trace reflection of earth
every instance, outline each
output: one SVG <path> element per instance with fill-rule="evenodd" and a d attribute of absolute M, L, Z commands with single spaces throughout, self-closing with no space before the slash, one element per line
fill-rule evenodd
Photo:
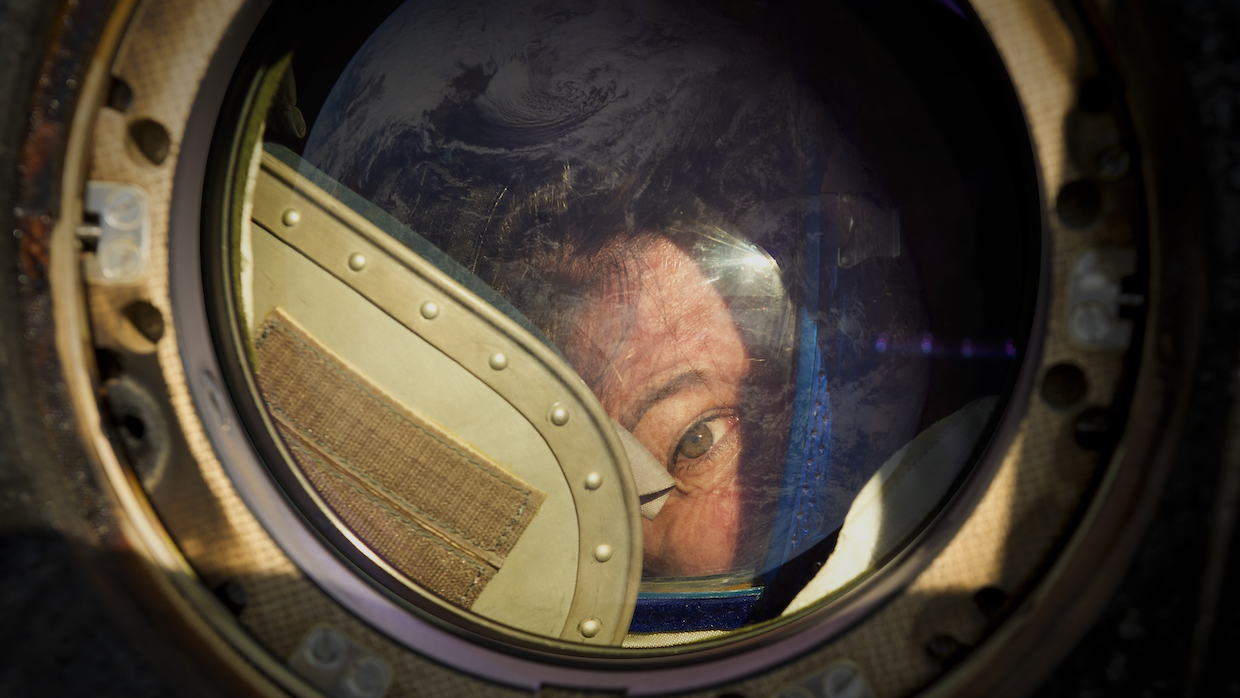
<path fill-rule="evenodd" d="M 801 284 L 800 274 L 788 271 L 814 217 L 808 215 L 832 170 L 838 190 L 869 197 L 872 177 L 849 176 L 857 162 L 822 106 L 764 44 L 747 35 L 742 25 L 689 3 L 642 3 L 637 9 L 593 0 L 551 0 L 539 3 L 407 2 L 370 38 L 337 83 L 312 129 L 305 152 L 307 160 L 460 259 L 460 240 L 487 233 L 498 200 L 569 173 L 574 193 L 584 197 L 625 189 L 630 209 L 672 191 L 685 195 L 714 220 L 767 249 L 784 265 L 788 282 Z M 884 460 L 913 437 L 925 393 L 924 357 L 873 352 L 874 336 L 922 331 L 915 276 L 901 260 L 881 260 L 839 272 L 819 314 L 822 370 L 830 383 L 814 391 L 829 404 L 830 425 L 811 424 L 801 448 L 823 452 L 811 481 L 797 487 L 818 503 L 815 539 L 839 526 L 856 492 Z"/>
<path fill-rule="evenodd" d="M 566 164 L 578 171 L 573 185 L 584 193 L 661 171 L 726 215 L 745 219 L 750 231 L 772 215 L 753 206 L 754 200 L 779 201 L 801 194 L 804 186 L 788 148 L 794 140 L 787 130 L 808 108 L 791 87 L 790 73 L 773 60 L 763 60 L 766 49 L 742 35 L 733 22 L 687 5 L 647 2 L 639 11 L 589 0 L 550 1 L 537 4 L 506 2 L 480 3 L 405 3 L 368 41 L 336 85 L 310 135 L 305 153 L 312 163 L 429 237 L 457 225 L 463 201 L 476 209 L 508 187 L 559 175 Z M 748 46 L 742 61 L 729 47 Z"/>

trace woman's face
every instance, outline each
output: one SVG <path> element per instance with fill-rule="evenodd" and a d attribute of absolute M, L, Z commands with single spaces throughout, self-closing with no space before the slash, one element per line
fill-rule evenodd
<path fill-rule="evenodd" d="M 602 376 L 593 386 L 608 414 L 627 428 L 674 477 L 675 487 L 655 520 L 644 520 L 644 563 L 648 573 L 669 576 L 696 576 L 750 569 L 765 548 L 767 529 L 762 483 L 775 458 L 760 459 L 750 452 L 754 434 L 747 432 L 743 398 L 754 390 L 749 353 L 723 299 L 692 259 L 670 241 L 659 239 L 633 255 L 614 282 L 588 300 L 581 314 L 577 345 L 565 349 L 580 374 Z"/>

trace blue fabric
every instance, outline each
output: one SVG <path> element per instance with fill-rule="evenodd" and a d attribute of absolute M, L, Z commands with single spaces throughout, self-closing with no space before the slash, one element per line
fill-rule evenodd
<path fill-rule="evenodd" d="M 670 632 L 683 632 L 707 630 L 732 630 L 742 627 L 752 611 L 762 592 L 762 586 L 743 589 L 716 592 L 668 593 L 640 592 L 629 631 L 639 633 Z"/>
<path fill-rule="evenodd" d="M 822 213 L 814 208 L 805 221 L 806 235 L 803 261 L 802 298 L 798 320 L 799 336 L 795 398 L 780 498 L 764 570 L 764 580 L 769 583 L 778 569 L 799 552 L 826 536 L 818 529 L 819 490 L 825 481 L 825 472 L 829 461 L 830 401 L 827 386 L 827 372 L 819 342 L 818 325 L 821 273 L 825 260 L 833 289 L 836 266 L 823 258 Z M 833 239 L 827 241 L 829 251 L 835 248 Z"/>
<path fill-rule="evenodd" d="M 783 561 L 786 562 L 826 537 L 827 533 L 823 528 L 820 494 L 829 478 L 831 462 L 831 404 L 825 364 L 822 351 L 815 342 L 814 360 L 812 366 L 812 385 L 809 390 L 810 404 L 807 412 L 803 438 L 792 442 L 791 452 L 802 458 L 797 486 L 794 491 L 793 526 L 783 552 Z"/>

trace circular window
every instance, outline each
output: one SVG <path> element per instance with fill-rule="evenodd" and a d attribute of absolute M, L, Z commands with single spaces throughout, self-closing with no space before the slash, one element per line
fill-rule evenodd
<path fill-rule="evenodd" d="M 878 9 L 865 2 L 802 5 L 677 2 L 635 6 L 591 2 L 401 3 L 355 12 L 343 6 L 275 3 L 251 40 L 215 138 L 215 224 L 206 227 L 208 284 L 215 284 L 216 340 L 234 360 L 224 368 L 265 467 L 313 530 L 368 583 L 439 622 L 522 646 L 577 653 L 596 646 L 657 655 L 749 637 L 823 608 L 879 571 L 898 569 L 907 547 L 977 469 L 1016 383 L 1033 324 L 1041 242 L 1036 173 L 1012 88 L 978 21 L 949 2 L 916 1 Z"/>
<path fill-rule="evenodd" d="M 19 179 L 0 256 L 11 261 L 0 371 L 12 427 L 0 426 L 31 492 L 110 590 L 220 681 L 221 690 L 332 696 L 662 694 L 779 696 L 1016 694 L 1035 684 L 1113 588 L 1168 473 L 1203 315 L 1203 185 L 1190 169 L 1192 146 L 1140 2 L 1097 8 L 1047 0 L 911 0 L 340 2 L 324 0 L 145 0 L 141 3 L 64 3 L 36 77 L 29 118 L 3 121 L 27 137 L 7 171 Z"/>

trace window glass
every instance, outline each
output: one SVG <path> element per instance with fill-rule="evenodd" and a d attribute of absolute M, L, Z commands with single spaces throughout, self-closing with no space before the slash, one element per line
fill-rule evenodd
<path fill-rule="evenodd" d="M 234 287 L 256 385 L 287 463 L 282 471 L 338 547 L 380 582 L 462 614 L 538 637 L 649 649 L 708 639 L 786 616 L 834 595 L 890 561 L 938 511 L 982 452 L 1018 368 L 1031 313 L 1038 223 L 1026 195 L 1033 188 L 1002 72 L 975 22 L 952 2 L 441 2 L 409 0 L 382 18 L 327 13 L 340 27 L 312 27 L 266 72 L 261 136 L 247 154 L 245 213 L 233 237 Z"/>

